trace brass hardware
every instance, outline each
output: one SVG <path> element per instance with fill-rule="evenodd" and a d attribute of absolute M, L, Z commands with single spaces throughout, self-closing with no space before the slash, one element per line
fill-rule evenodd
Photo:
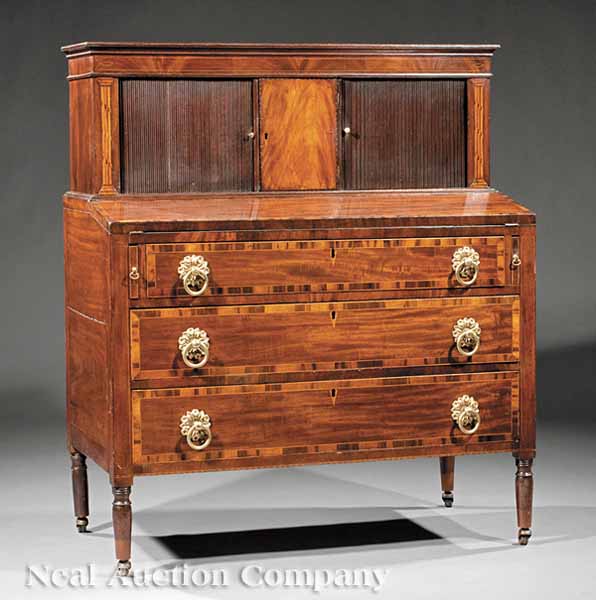
<path fill-rule="evenodd" d="M 348 136 L 351 132 L 351 128 L 349 127 L 344 127 L 343 130 L 344 135 Z"/>
<path fill-rule="evenodd" d="M 478 323 L 472 318 L 468 317 L 458 320 L 453 329 L 452 333 L 458 352 L 465 356 L 471 356 L 476 353 L 480 345 L 480 341 L 481 329 Z"/>
<path fill-rule="evenodd" d="M 140 275 L 137 267 L 135 265 L 131 270 L 129 274 L 130 279 L 133 280 L 138 280 L 140 277 Z"/>
<path fill-rule="evenodd" d="M 467 435 L 472 435 L 477 431 L 480 425 L 480 415 L 478 403 L 473 396 L 463 395 L 454 400 L 452 404 L 451 413 L 452 418 L 456 423 L 461 432 Z"/>
<path fill-rule="evenodd" d="M 517 269 L 520 265 L 521 267 L 521 259 L 517 253 L 516 253 L 512 255 L 511 264 L 511 268 L 513 269 Z"/>
<path fill-rule="evenodd" d="M 201 255 L 190 255 L 185 257 L 179 262 L 178 272 L 179 276 L 182 281 L 185 291 L 192 296 L 200 296 L 205 292 L 208 286 L 210 270 L 208 263 Z"/>
<path fill-rule="evenodd" d="M 178 346 L 185 364 L 192 369 L 197 369 L 202 367 L 207 363 L 209 356 L 209 350 L 210 342 L 206 331 L 199 328 L 189 328 L 183 332 L 178 341 Z"/>
<path fill-rule="evenodd" d="M 209 415 L 202 410 L 197 409 L 193 409 L 182 416 L 180 420 L 180 430 L 182 435 L 186 437 L 186 441 L 191 448 L 198 451 L 202 450 L 209 446 L 212 440 L 211 423 Z"/>
<path fill-rule="evenodd" d="M 255 138 L 255 134 L 254 131 L 250 131 L 247 135 L 247 137 L 250 141 L 251 140 Z"/>
<path fill-rule="evenodd" d="M 465 246 L 455 251 L 452 258 L 452 266 L 455 273 L 455 277 L 459 284 L 465 286 L 471 286 L 476 280 L 478 275 L 480 262 L 479 253 L 472 248 L 467 246 Z"/>

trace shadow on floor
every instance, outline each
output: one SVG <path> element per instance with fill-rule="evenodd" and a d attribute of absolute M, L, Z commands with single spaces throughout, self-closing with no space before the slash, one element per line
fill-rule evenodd
<path fill-rule="evenodd" d="M 408 519 L 398 519 L 370 522 L 349 523 L 241 531 L 218 533 L 157 536 L 154 540 L 163 546 L 172 556 L 182 559 L 192 559 L 260 553 L 298 551 L 423 541 L 440 540 L 441 536 Z"/>

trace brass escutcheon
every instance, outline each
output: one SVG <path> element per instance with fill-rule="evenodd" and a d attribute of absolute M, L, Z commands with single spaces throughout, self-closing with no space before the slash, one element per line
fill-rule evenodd
<path fill-rule="evenodd" d="M 191 448 L 198 451 L 202 450 L 209 446 L 212 440 L 211 421 L 209 415 L 202 410 L 198 409 L 192 409 L 180 418 L 180 430 L 182 435 L 186 437 L 186 441 Z"/>
<path fill-rule="evenodd" d="M 478 323 L 471 317 L 466 317 L 458 320 L 453 329 L 452 333 L 458 352 L 464 356 L 468 357 L 474 355 L 480 347 L 480 341 L 481 329 Z"/>
<path fill-rule="evenodd" d="M 184 289 L 190 296 L 200 296 L 205 292 L 208 286 L 210 270 L 208 263 L 203 256 L 197 255 L 187 255 L 179 263 L 178 271 L 179 277 L 182 281 Z"/>
<path fill-rule="evenodd" d="M 463 395 L 452 402 L 451 415 L 461 432 L 467 435 L 472 435 L 477 431 L 480 425 L 480 416 L 478 403 L 473 396 Z"/>
<path fill-rule="evenodd" d="M 479 253 L 470 247 L 465 246 L 455 251 L 452 258 L 452 267 L 454 271 L 456 279 L 460 285 L 467 286 L 474 284 L 478 276 L 480 260 Z"/>
<path fill-rule="evenodd" d="M 192 369 L 197 369 L 202 367 L 207 363 L 209 356 L 210 341 L 208 337 L 207 332 L 199 328 L 193 328 L 191 327 L 182 333 L 178 341 L 178 346 L 185 364 Z"/>

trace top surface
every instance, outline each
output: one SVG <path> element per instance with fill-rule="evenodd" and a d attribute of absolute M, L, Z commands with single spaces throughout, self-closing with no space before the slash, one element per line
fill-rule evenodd
<path fill-rule="evenodd" d="M 459 189 L 455 190 L 418 191 L 326 192 L 218 194 L 85 196 L 73 193 L 65 195 L 65 207 L 90 209 L 106 228 L 115 233 L 126 233 L 132 231 L 161 231 L 288 228 L 420 226 L 526 224 L 535 223 L 534 213 L 498 191 L 488 190 Z"/>
<path fill-rule="evenodd" d="M 94 51 L 115 52 L 121 51 L 126 52 L 190 52 L 195 51 L 224 52 L 288 52 L 311 53 L 331 53 L 335 52 L 348 53 L 352 52 L 359 53 L 365 52 L 370 53 L 436 53 L 491 54 L 501 46 L 494 44 L 360 44 L 304 43 L 290 44 L 268 43 L 221 43 L 199 42 L 121 42 L 88 41 L 62 46 L 62 51 L 68 55 Z"/>

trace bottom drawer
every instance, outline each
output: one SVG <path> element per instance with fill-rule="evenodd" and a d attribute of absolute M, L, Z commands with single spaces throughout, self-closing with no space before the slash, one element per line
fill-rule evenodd
<path fill-rule="evenodd" d="M 400 377 L 300 383 L 132 391 L 133 421 L 133 457 L 137 472 L 153 472 L 224 469 L 391 458 L 395 457 L 510 449 L 517 430 L 519 395 L 518 374 L 513 371 L 459 375 Z M 188 412 L 187 429 L 181 433 L 181 420 Z M 199 410 L 204 412 L 203 420 L 193 420 Z"/>

